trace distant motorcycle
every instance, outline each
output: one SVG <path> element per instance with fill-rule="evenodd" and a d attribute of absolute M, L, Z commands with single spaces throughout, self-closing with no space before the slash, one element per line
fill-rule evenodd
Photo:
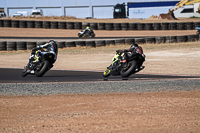
<path fill-rule="evenodd" d="M 52 53 L 47 53 L 43 54 L 39 49 L 38 52 L 37 50 L 33 56 L 32 60 L 30 60 L 30 62 L 26 65 L 28 66 L 25 66 L 22 72 L 22 76 L 24 77 L 28 75 L 28 74 L 32 75 L 36 75 L 37 77 L 41 77 L 49 70 L 53 67 L 54 60 L 54 56 L 56 56 Z M 33 72 L 34 70 L 34 74 Z"/>
<path fill-rule="evenodd" d="M 103 73 L 103 77 L 105 78 L 110 76 L 110 75 L 114 76 L 121 75 L 121 77 L 128 77 L 132 74 L 136 74 L 135 73 L 140 71 L 140 70 L 144 69 L 144 66 L 139 66 L 140 62 L 139 64 L 140 61 L 144 61 L 141 56 L 142 55 L 136 54 L 137 55 L 132 55 L 126 51 L 120 53 L 118 52 L 115 53 L 117 54 L 113 57 L 111 65 L 108 67 L 106 69 Z"/>
<path fill-rule="evenodd" d="M 84 33 L 84 31 L 79 31 L 78 36 L 79 38 L 84 37 L 95 37 L 95 35 L 94 31 L 90 29 L 91 30 L 89 30 Z"/>
<path fill-rule="evenodd" d="M 196 33 L 198 36 L 200 33 L 200 27 L 196 27 L 197 32 Z"/>

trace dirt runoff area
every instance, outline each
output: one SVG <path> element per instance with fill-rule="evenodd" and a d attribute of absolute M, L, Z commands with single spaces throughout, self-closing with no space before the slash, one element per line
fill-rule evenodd
<path fill-rule="evenodd" d="M 131 132 L 142 133 L 147 132 L 158 133 L 163 132 L 192 133 L 198 133 L 200 130 L 200 91 L 179 91 L 177 92 L 153 92 L 149 93 L 103 94 L 69 94 L 57 95 L 35 96 L 0 96 L 0 132 L 10 133 L 13 132 L 42 132 L 47 133 L 64 132 Z M 200 75 L 200 64 L 199 60 L 200 54 L 200 42 L 194 42 L 192 43 L 168 44 L 145 44 L 141 45 L 143 48 L 146 56 L 146 60 L 144 64 L 145 68 L 139 73 L 156 74 L 189 75 Z M 82 48 L 69 48 L 59 49 L 58 58 L 53 68 L 54 69 L 78 70 L 102 71 L 110 64 L 116 49 L 124 49 L 130 47 L 126 45 L 120 46 L 113 46 L 94 48 L 80 47 Z M 13 51 L 9 52 L 0 52 L 0 68 L 23 68 L 27 63 L 30 55 L 30 51 Z"/>

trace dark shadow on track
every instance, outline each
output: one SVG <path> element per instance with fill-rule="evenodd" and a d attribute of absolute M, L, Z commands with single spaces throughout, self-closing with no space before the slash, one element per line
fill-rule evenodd
<path fill-rule="evenodd" d="M 0 83 L 32 83 L 51 82 L 85 82 L 90 81 L 88 82 L 99 81 L 104 81 L 104 79 L 102 75 L 102 72 L 98 72 L 82 71 L 77 71 L 59 70 L 51 70 L 46 73 L 43 77 L 37 77 L 34 75 L 29 75 L 25 77 L 21 77 L 22 69 L 16 69 L 0 68 Z M 105 80 L 110 81 L 119 81 L 126 80 L 130 81 L 141 80 L 154 80 L 169 79 L 173 79 L 192 78 L 200 78 L 200 76 L 180 76 L 162 75 L 158 75 L 140 74 L 134 74 L 127 79 L 123 79 L 119 76 L 111 76 Z"/>

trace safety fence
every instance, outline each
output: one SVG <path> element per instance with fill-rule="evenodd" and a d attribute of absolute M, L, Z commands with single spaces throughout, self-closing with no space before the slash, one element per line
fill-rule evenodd
<path fill-rule="evenodd" d="M 0 19 L 0 27 L 4 27 L 23 28 L 35 28 L 54 29 L 83 29 L 87 26 L 89 26 L 94 30 L 194 30 L 197 28 L 195 27 L 200 27 L 200 22 L 175 22 L 149 23 L 92 23 L 78 22 L 74 22 L 54 21 L 40 21 L 20 20 L 12 20 Z"/>
<path fill-rule="evenodd" d="M 175 36 L 162 36 L 150 37 L 134 38 L 130 38 L 112 39 L 107 40 L 109 39 L 103 40 L 105 39 L 99 40 L 94 40 L 88 39 L 84 41 L 57 41 L 55 40 L 58 46 L 58 48 L 73 47 L 79 47 L 83 46 L 90 47 L 96 47 L 114 45 L 130 45 L 134 43 L 140 44 L 144 44 L 146 43 L 150 44 L 173 43 L 191 42 L 195 42 L 200 41 L 200 35 L 196 35 L 196 34 L 194 35 Z M 4 51 L 21 50 L 31 50 L 37 46 L 45 44 L 47 42 L 36 41 L 38 42 L 24 41 L 0 41 L 0 51 Z"/>

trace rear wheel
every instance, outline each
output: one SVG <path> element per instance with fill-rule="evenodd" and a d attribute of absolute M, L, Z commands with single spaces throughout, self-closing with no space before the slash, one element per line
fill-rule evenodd
<path fill-rule="evenodd" d="M 133 74 L 137 65 L 137 62 L 136 61 L 133 61 L 129 62 L 126 68 L 122 68 L 120 72 L 121 77 L 128 77 L 132 74 Z"/>
<path fill-rule="evenodd" d="M 82 34 L 80 33 L 78 33 L 78 37 L 81 38 L 82 36 Z"/>
<path fill-rule="evenodd" d="M 37 77 L 41 77 L 48 71 L 50 66 L 50 62 L 46 60 L 40 64 L 39 63 L 39 67 L 36 69 L 35 73 Z"/>

